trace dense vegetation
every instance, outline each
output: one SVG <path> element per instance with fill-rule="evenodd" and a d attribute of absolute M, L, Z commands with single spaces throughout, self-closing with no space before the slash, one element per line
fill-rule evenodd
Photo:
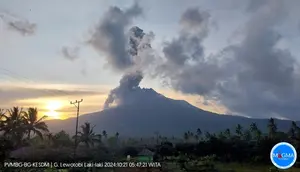
<path fill-rule="evenodd" d="M 36 108 L 29 108 L 25 111 L 17 107 L 7 110 L 0 110 L 0 140 L 0 161 L 3 162 L 8 160 L 12 157 L 17 160 L 28 161 L 74 161 L 74 159 L 79 161 L 123 161 L 128 154 L 134 157 L 138 155 L 139 151 L 146 148 L 154 153 L 154 160 L 163 163 L 163 167 L 159 169 L 151 169 L 154 171 L 225 171 L 224 164 L 234 164 L 236 165 L 231 167 L 233 171 L 243 171 L 236 164 L 255 164 L 255 167 L 262 166 L 268 170 L 277 170 L 272 168 L 269 157 L 271 148 L 277 143 L 283 141 L 289 142 L 295 146 L 298 152 L 300 152 L 300 129 L 295 122 L 291 122 L 291 126 L 288 133 L 278 131 L 275 121 L 271 118 L 268 124 L 268 132 L 264 133 L 253 123 L 249 126 L 236 125 L 235 131 L 228 129 L 219 133 L 214 133 L 202 132 L 200 127 L 193 132 L 189 131 L 183 134 L 182 138 L 173 137 L 169 138 L 161 136 L 157 132 L 153 138 L 122 138 L 118 132 L 111 136 L 105 131 L 96 134 L 93 130 L 93 126 L 86 122 L 79 130 L 77 139 L 78 141 L 76 156 L 74 154 L 74 137 L 63 131 L 56 133 L 49 132 L 46 123 L 43 121 L 46 117 L 38 118 L 38 112 Z M 253 171 L 265 171 L 261 168 Z M 13 170 L 2 168 L 2 171 Z M 251 166 L 246 168 L 253 168 L 254 165 Z M 87 169 L 82 170 L 87 172 Z M 117 171 L 121 169 L 114 169 Z"/>

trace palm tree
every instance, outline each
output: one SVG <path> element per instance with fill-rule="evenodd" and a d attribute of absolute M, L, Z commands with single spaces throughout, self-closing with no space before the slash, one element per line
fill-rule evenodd
<path fill-rule="evenodd" d="M 2 118 L 6 118 L 6 120 L 3 125 L 3 123 L 2 122 L 2 127 L 3 135 L 6 136 L 11 137 L 11 140 L 15 141 L 17 146 L 18 145 L 21 143 L 25 132 L 24 123 L 24 110 L 23 112 L 22 108 L 17 107 L 14 107 L 11 109 L 7 110 L 8 114 L 9 115 L 2 114 Z"/>
<path fill-rule="evenodd" d="M 274 137 L 277 132 L 277 125 L 275 124 L 275 120 L 272 118 L 270 118 L 268 125 L 269 132 L 269 136 L 270 138 L 274 138 Z"/>
<path fill-rule="evenodd" d="M 296 137 L 298 136 L 296 135 L 299 135 L 300 127 L 298 127 L 295 121 L 293 121 L 290 128 L 288 133 L 290 136 L 290 138 L 298 140 L 297 139 L 300 139 Z"/>
<path fill-rule="evenodd" d="M 201 139 L 202 135 L 202 132 L 200 128 L 198 128 L 196 132 L 196 133 L 198 140 Z"/>
<path fill-rule="evenodd" d="M 81 126 L 82 132 L 78 132 L 78 143 L 83 142 L 88 147 L 90 147 L 91 144 L 93 147 L 95 142 L 100 142 L 101 136 L 96 134 L 95 134 L 93 130 L 94 126 L 92 128 L 90 124 L 91 123 L 86 122 L 85 124 Z"/>
<path fill-rule="evenodd" d="M 252 136 L 253 134 L 256 140 L 260 140 L 262 133 L 258 128 L 256 124 L 257 123 L 251 123 L 250 128 L 250 132 L 251 130 Z"/>
<path fill-rule="evenodd" d="M 28 139 L 30 139 L 31 133 L 32 132 L 37 135 L 41 138 L 43 139 L 43 133 L 41 132 L 49 132 L 48 127 L 45 122 L 41 121 L 47 117 L 48 116 L 44 116 L 39 119 L 38 118 L 38 112 L 36 108 L 28 108 L 28 111 L 26 112 L 24 112 L 24 116 L 25 122 L 26 131 L 28 134 Z"/>
<path fill-rule="evenodd" d="M 189 137 L 189 136 L 188 132 L 185 132 L 184 135 L 184 140 L 187 141 L 188 141 Z"/>
<path fill-rule="evenodd" d="M 231 137 L 231 132 L 229 128 L 227 128 L 224 132 L 224 136 L 228 139 L 232 138 Z"/>
<path fill-rule="evenodd" d="M 5 123 L 7 119 L 5 115 L 5 110 L 4 109 L 0 109 L 0 131 L 2 131 L 4 129 Z"/>
<path fill-rule="evenodd" d="M 258 128 L 256 124 L 256 122 L 255 124 L 254 122 L 250 124 L 250 130 L 251 132 L 255 132 Z"/>
<path fill-rule="evenodd" d="M 119 132 L 116 132 L 115 136 L 118 140 L 119 136 Z"/>
<path fill-rule="evenodd" d="M 243 131 L 242 133 L 243 128 L 239 123 L 236 128 L 236 132 L 237 136 L 239 136 L 241 138 L 243 133 Z"/>
<path fill-rule="evenodd" d="M 102 132 L 102 136 L 103 135 L 106 140 L 107 138 L 107 133 L 104 129 Z"/>

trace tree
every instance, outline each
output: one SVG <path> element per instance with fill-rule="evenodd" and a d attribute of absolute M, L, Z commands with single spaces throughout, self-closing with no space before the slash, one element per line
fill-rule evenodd
<path fill-rule="evenodd" d="M 46 141 L 49 146 L 53 145 L 54 139 L 54 135 L 51 133 L 49 132 L 45 134 Z"/>
<path fill-rule="evenodd" d="M 184 135 L 184 140 L 187 142 L 189 138 L 189 136 L 188 132 L 185 132 Z"/>
<path fill-rule="evenodd" d="M 32 132 L 37 135 L 41 138 L 43 138 L 43 133 L 41 132 L 49 132 L 48 127 L 45 122 L 41 121 L 47 117 L 45 116 L 44 116 L 39 119 L 38 118 L 38 112 L 36 108 L 28 108 L 28 111 L 23 113 L 25 114 L 24 115 L 26 132 L 28 132 L 28 139 L 30 139 L 31 133 Z"/>
<path fill-rule="evenodd" d="M 252 138 L 251 131 L 249 130 L 245 130 L 243 136 L 244 140 L 248 141 L 252 140 Z"/>
<path fill-rule="evenodd" d="M 82 131 L 78 132 L 78 139 L 79 143 L 81 142 L 85 143 L 85 144 L 87 147 L 94 146 L 95 141 L 96 142 L 100 142 L 101 138 L 101 136 L 96 134 L 95 134 L 93 130 L 94 126 L 92 128 L 90 124 L 91 123 L 86 122 L 85 124 L 81 126 Z"/>
<path fill-rule="evenodd" d="M 156 137 L 156 144 L 160 143 L 159 142 L 159 134 L 160 136 L 159 132 L 156 132 L 154 133 Z"/>
<path fill-rule="evenodd" d="M 4 129 L 5 123 L 7 119 L 5 115 L 5 110 L 4 109 L 0 109 L 0 132 Z"/>
<path fill-rule="evenodd" d="M 23 139 L 24 134 L 25 134 L 24 119 L 24 112 L 22 109 L 22 108 L 17 107 L 13 107 L 13 108 L 8 110 L 8 115 L 2 114 L 1 117 L 7 119 L 1 124 L 2 126 L 3 135 L 6 137 L 8 137 L 16 144 L 13 146 L 19 146 Z"/>
<path fill-rule="evenodd" d="M 198 128 L 196 132 L 198 136 L 201 136 L 202 134 L 202 132 L 200 128 Z"/>
<path fill-rule="evenodd" d="M 288 132 L 289 135 L 291 139 L 297 139 L 297 134 L 300 130 L 300 129 L 297 125 L 295 121 L 292 121 L 291 127 L 290 128 Z"/>
<path fill-rule="evenodd" d="M 198 128 L 196 132 L 196 135 L 194 136 L 198 136 L 196 138 L 198 142 L 200 138 L 201 141 L 202 136 L 202 132 L 200 128 Z"/>
<path fill-rule="evenodd" d="M 102 132 L 103 137 L 106 139 L 107 139 L 107 133 L 104 129 Z"/>
<path fill-rule="evenodd" d="M 119 136 L 119 132 L 116 132 L 115 136 L 118 140 Z"/>
<path fill-rule="evenodd" d="M 225 136 L 224 132 L 221 131 L 220 133 L 219 131 L 218 138 L 223 141 L 224 140 L 226 139 L 226 134 Z"/>
<path fill-rule="evenodd" d="M 224 133 L 224 136 L 229 139 L 231 138 L 231 132 L 229 128 L 227 128 Z"/>
<path fill-rule="evenodd" d="M 12 145 L 11 140 L 9 140 L 9 139 L 2 136 L 0 136 L 0 162 L 2 163 L 8 156 L 9 151 L 13 148 Z"/>
<path fill-rule="evenodd" d="M 242 137 L 243 131 L 242 132 L 243 128 L 239 123 L 236 128 L 236 132 L 237 136 L 241 138 Z"/>
<path fill-rule="evenodd" d="M 272 118 L 271 117 L 268 123 L 268 127 L 269 133 L 268 134 L 270 138 L 274 138 L 277 132 L 277 125 L 275 124 L 275 120 Z"/>
<path fill-rule="evenodd" d="M 214 136 L 208 132 L 205 133 L 205 138 L 208 140 Z"/>
<path fill-rule="evenodd" d="M 251 123 L 250 128 L 251 133 L 258 142 L 261 138 L 262 133 L 258 128 L 256 124 L 257 123 Z"/>
<path fill-rule="evenodd" d="M 159 145 L 158 146 L 157 153 L 159 153 L 162 157 L 163 158 L 165 156 L 172 156 L 174 153 L 174 148 L 172 143 L 167 141 L 164 142 L 163 142 Z"/>
<path fill-rule="evenodd" d="M 48 136 L 51 140 L 51 137 L 53 141 L 53 145 L 56 147 L 61 147 L 59 146 L 68 147 L 73 145 L 73 143 L 69 135 L 70 134 L 68 134 L 63 130 L 57 133 L 53 136 L 52 135 L 52 134 Z"/>
<path fill-rule="evenodd" d="M 199 141 L 199 137 L 196 133 L 194 136 L 194 137 L 197 142 Z"/>

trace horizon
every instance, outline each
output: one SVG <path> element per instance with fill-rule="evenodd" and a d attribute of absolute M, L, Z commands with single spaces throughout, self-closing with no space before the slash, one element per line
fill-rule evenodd
<path fill-rule="evenodd" d="M 131 91 L 137 88 L 151 88 L 170 99 L 184 100 L 198 108 L 220 114 L 228 114 L 261 119 L 274 118 L 300 121 L 298 116 L 300 97 L 300 52 L 297 47 L 300 42 L 300 23 L 298 6 L 300 1 L 267 0 L 260 3 L 250 0 L 224 2 L 220 0 L 208 1 L 199 1 L 193 0 L 168 2 L 152 1 L 98 1 L 84 2 L 80 1 L 48 2 L 42 3 L 38 0 L 24 1 L 13 0 L 0 3 L 0 57 L 1 61 L 0 74 L 0 108 L 6 109 L 16 106 L 27 108 L 36 106 L 41 116 L 48 115 L 48 120 L 76 117 L 76 108 L 69 102 L 83 99 L 80 110 L 80 115 L 100 111 L 115 104 L 120 104 L 135 98 Z M 69 8 L 71 3 L 74 8 Z"/>

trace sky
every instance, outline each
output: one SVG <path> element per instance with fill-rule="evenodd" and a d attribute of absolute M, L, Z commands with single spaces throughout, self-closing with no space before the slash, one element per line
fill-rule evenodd
<path fill-rule="evenodd" d="M 138 1 L 124 0 L 93 0 L 89 1 L 71 0 L 60 1 L 18 0 L 0 1 L 0 107 L 5 109 L 13 106 L 28 107 L 37 107 L 42 115 L 46 115 L 50 118 L 63 118 L 74 117 L 76 108 L 68 102 L 82 99 L 81 114 L 102 110 L 112 101 L 122 100 L 120 91 L 112 91 L 123 88 L 121 80 L 129 76 L 143 75 L 136 86 L 151 88 L 171 98 L 185 100 L 198 107 L 214 112 L 239 115 L 258 118 L 276 117 L 286 119 L 300 120 L 299 113 L 300 92 L 299 57 L 300 13 L 297 8 L 300 4 L 298 0 L 194 0 L 142 0 Z M 111 101 L 107 99 L 111 97 L 115 97 Z"/>

